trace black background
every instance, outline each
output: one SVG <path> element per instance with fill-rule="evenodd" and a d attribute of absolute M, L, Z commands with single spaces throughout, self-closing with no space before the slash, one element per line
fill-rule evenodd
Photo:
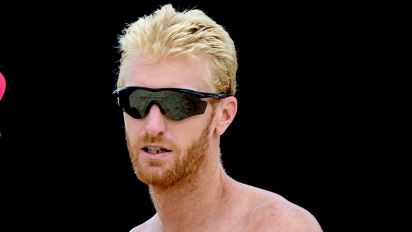
<path fill-rule="evenodd" d="M 138 181 L 133 173 L 124 141 L 121 112 L 117 108 L 111 93 L 115 87 L 119 55 L 117 51 L 117 37 L 126 25 L 157 9 L 165 1 L 137 1 L 133 4 L 117 3 L 90 5 L 57 3 L 49 4 L 18 4 L 2 6 L 2 11 L 7 13 L 0 15 L 0 67 L 7 80 L 7 89 L 0 106 L 0 148 L 2 192 L 2 209 L 7 215 L 3 225 L 15 228 L 7 231 L 22 231 L 22 227 L 38 230 L 113 231 L 126 231 L 148 219 L 154 212 L 146 186 Z M 357 220 L 355 214 L 346 215 L 347 209 L 352 206 L 355 193 L 361 199 L 355 185 L 365 183 L 362 178 L 353 181 L 353 176 L 360 167 L 358 163 L 366 127 L 358 127 L 363 122 L 361 103 L 352 104 L 354 96 L 358 95 L 353 67 L 359 65 L 351 52 L 355 34 L 346 33 L 347 22 L 353 17 L 338 5 L 317 5 L 312 3 L 268 4 L 263 1 L 248 2 L 222 6 L 220 2 L 172 1 L 178 10 L 198 7 L 226 28 L 235 42 L 239 59 L 238 82 L 239 111 L 235 121 L 223 137 L 221 146 L 224 166 L 229 175 L 242 182 L 278 193 L 310 211 L 318 220 L 325 231 L 336 231 L 348 227 L 348 222 Z"/>

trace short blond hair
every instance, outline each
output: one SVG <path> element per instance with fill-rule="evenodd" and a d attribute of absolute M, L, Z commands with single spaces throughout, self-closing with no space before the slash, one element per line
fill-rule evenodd
<path fill-rule="evenodd" d="M 238 66 L 236 52 L 234 43 L 225 29 L 205 14 L 203 11 L 196 9 L 180 12 L 176 12 L 172 5 L 168 4 L 163 6 L 150 15 L 139 18 L 136 22 L 132 23 L 125 28 L 124 34 L 119 37 L 121 55 L 119 75 L 117 84 L 118 88 L 124 86 L 124 61 L 129 55 L 138 53 L 150 58 L 150 62 L 155 62 L 163 58 L 175 56 L 205 54 L 209 59 L 214 89 L 220 93 L 229 93 L 235 96 L 236 90 L 236 74 Z"/>

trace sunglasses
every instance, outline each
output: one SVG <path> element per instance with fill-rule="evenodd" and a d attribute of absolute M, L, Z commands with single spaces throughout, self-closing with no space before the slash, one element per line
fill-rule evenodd
<path fill-rule="evenodd" d="M 152 105 L 155 104 L 159 107 L 162 113 L 171 120 L 181 120 L 191 116 L 202 114 L 205 112 L 208 102 L 200 99 L 205 98 L 221 99 L 230 96 L 230 94 L 224 93 L 220 94 L 201 92 L 187 89 L 175 88 L 161 88 L 155 89 L 136 86 L 126 86 L 128 87 L 119 88 L 112 93 L 117 97 L 119 106 L 128 114 L 134 118 L 141 119 L 145 117 L 149 112 Z"/>

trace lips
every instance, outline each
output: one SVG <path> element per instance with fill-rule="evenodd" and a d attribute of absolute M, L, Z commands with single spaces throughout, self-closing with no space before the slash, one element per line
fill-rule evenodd
<path fill-rule="evenodd" d="M 150 154 L 159 154 L 169 152 L 171 152 L 171 150 L 165 148 L 160 146 L 146 146 L 142 148 L 143 151 Z"/>

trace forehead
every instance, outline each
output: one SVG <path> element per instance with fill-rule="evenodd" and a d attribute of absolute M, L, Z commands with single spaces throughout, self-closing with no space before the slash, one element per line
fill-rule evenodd
<path fill-rule="evenodd" d="M 169 87 L 176 88 L 184 88 L 202 91 L 209 92 L 213 89 L 212 86 L 209 64 L 207 57 L 202 55 L 194 56 L 187 56 L 171 57 L 165 58 L 153 63 L 144 62 L 144 57 L 137 55 L 126 57 L 124 68 L 125 68 L 125 86 L 142 86 L 152 88 L 165 88 Z"/>

